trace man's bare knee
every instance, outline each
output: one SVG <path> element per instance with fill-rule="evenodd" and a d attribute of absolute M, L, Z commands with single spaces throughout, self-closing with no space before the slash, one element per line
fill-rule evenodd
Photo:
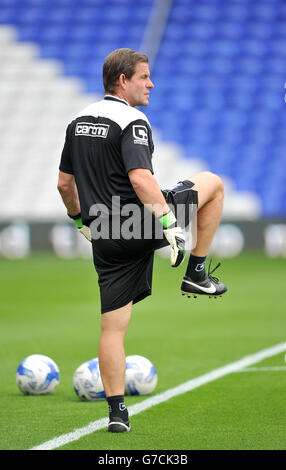
<path fill-rule="evenodd" d="M 201 183 L 199 182 L 205 183 L 214 187 L 217 191 L 222 192 L 224 191 L 224 185 L 222 180 L 220 176 L 210 171 L 203 171 L 193 176 L 188 179 L 195 183 L 195 185 Z"/>
<path fill-rule="evenodd" d="M 102 333 L 106 332 L 113 333 L 126 334 L 128 327 L 132 311 L 133 302 L 131 302 L 125 306 L 109 312 L 104 313 L 101 318 L 101 329 Z"/>
<path fill-rule="evenodd" d="M 222 180 L 220 176 L 216 174 L 212 173 L 211 174 L 213 179 L 215 190 L 218 196 L 223 196 L 224 194 L 224 185 Z"/>
<path fill-rule="evenodd" d="M 211 191 L 210 194 L 210 200 L 217 200 L 221 205 L 224 197 L 224 185 L 222 180 L 221 177 L 214 173 L 210 172 L 208 172 L 208 179 L 210 186 Z"/>
<path fill-rule="evenodd" d="M 205 205 L 205 204 L 214 199 L 218 199 L 222 201 L 224 194 L 224 187 L 222 179 L 216 174 L 210 171 L 206 171 L 196 174 L 188 179 L 194 183 L 193 189 L 198 191 L 199 209 Z"/>

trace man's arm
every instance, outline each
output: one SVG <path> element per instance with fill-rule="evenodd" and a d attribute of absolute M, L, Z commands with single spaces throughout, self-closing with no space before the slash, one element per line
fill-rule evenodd
<path fill-rule="evenodd" d="M 185 239 L 181 227 L 177 226 L 175 215 L 173 213 L 170 209 L 160 189 L 157 181 L 150 171 L 151 170 L 139 168 L 137 169 L 130 170 L 128 174 L 133 188 L 141 202 L 149 208 L 156 218 L 157 217 L 162 224 L 164 234 L 171 247 L 170 259 L 172 267 L 177 267 L 183 262 L 185 255 Z"/>
<path fill-rule="evenodd" d="M 79 200 L 78 193 L 74 177 L 74 175 L 66 173 L 59 171 L 59 175 L 57 188 L 67 209 L 68 214 L 75 216 L 81 212 Z"/>
<path fill-rule="evenodd" d="M 91 235 L 89 227 L 83 225 L 81 218 L 81 211 L 77 187 L 75 182 L 74 175 L 66 173 L 60 171 L 59 175 L 57 188 L 61 196 L 68 213 L 69 217 L 73 219 L 75 224 L 83 236 L 91 242 Z"/>
<path fill-rule="evenodd" d="M 138 168 L 132 170 L 128 173 L 131 184 L 138 197 L 143 204 L 152 206 L 151 210 L 154 215 L 159 218 L 170 211 L 170 209 L 160 189 L 157 181 L 150 171 L 151 170 Z"/>

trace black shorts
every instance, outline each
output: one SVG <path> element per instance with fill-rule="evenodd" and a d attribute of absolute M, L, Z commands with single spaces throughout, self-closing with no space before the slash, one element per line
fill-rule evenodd
<path fill-rule="evenodd" d="M 129 240 L 122 239 L 104 239 L 92 240 L 94 265 L 98 274 L 98 281 L 100 289 L 101 303 L 101 313 L 103 313 L 117 309 L 124 306 L 133 300 L 133 305 L 151 294 L 152 286 L 152 276 L 154 256 L 154 251 L 168 245 L 167 239 L 157 231 L 149 239 L 143 238 L 139 239 L 133 238 Z M 196 211 L 198 203 L 198 196 L 197 191 L 191 189 L 195 184 L 186 179 L 170 189 L 163 190 L 162 192 L 168 204 L 175 212 L 179 225 L 181 225 L 180 218 L 185 220 L 184 226 L 188 225 L 191 217 Z M 161 227 L 161 233 L 162 228 L 159 222 L 154 222 Z"/>

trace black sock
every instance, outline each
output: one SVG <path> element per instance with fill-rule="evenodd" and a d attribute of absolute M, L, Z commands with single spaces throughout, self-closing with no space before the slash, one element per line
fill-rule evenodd
<path fill-rule="evenodd" d="M 115 396 L 107 397 L 107 399 L 109 410 L 109 418 L 111 422 L 115 417 L 120 418 L 125 422 L 127 422 L 129 418 L 128 411 L 125 405 L 124 399 L 124 395 L 117 395 Z"/>
<path fill-rule="evenodd" d="M 202 257 L 198 257 L 191 254 L 190 255 L 186 272 L 186 276 L 190 278 L 194 281 L 198 281 L 199 282 L 205 279 L 206 275 L 205 270 L 205 266 L 206 256 Z"/>

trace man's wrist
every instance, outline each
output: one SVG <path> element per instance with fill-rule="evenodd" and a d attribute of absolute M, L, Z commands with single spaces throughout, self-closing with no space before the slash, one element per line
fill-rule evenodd
<path fill-rule="evenodd" d="M 81 212 L 77 213 L 79 214 L 73 215 L 69 214 L 69 212 L 67 212 L 68 217 L 69 217 L 74 220 L 79 219 L 77 218 L 81 218 Z"/>
<path fill-rule="evenodd" d="M 74 216 L 68 213 L 67 214 L 74 222 L 75 224 L 79 229 L 83 227 L 83 223 L 81 217 L 81 212 L 77 213 L 79 214 L 74 215 Z"/>

